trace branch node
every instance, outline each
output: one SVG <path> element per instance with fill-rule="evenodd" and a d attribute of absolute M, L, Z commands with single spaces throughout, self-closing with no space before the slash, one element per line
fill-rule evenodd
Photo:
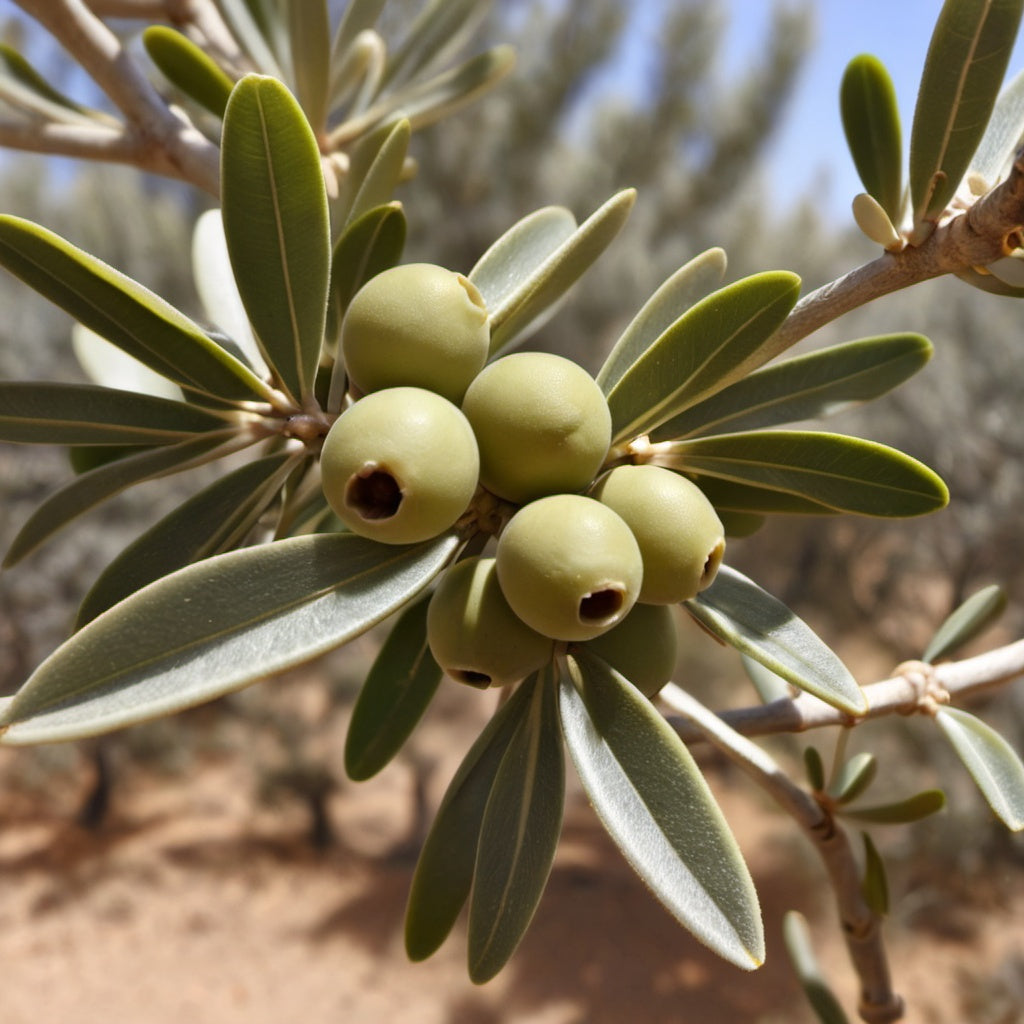
<path fill-rule="evenodd" d="M 909 660 L 898 666 L 894 675 L 902 678 L 912 686 L 915 697 L 915 704 L 900 711 L 901 714 L 908 715 L 919 713 L 934 716 L 941 706 L 951 703 L 950 693 L 939 682 L 934 666 L 922 661 Z"/>

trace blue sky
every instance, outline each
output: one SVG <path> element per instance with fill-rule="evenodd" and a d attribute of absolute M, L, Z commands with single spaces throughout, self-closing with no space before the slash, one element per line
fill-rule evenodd
<path fill-rule="evenodd" d="M 812 189 L 827 189 L 822 197 L 833 211 L 848 212 L 851 199 L 861 188 L 846 147 L 838 111 L 838 89 L 843 70 L 851 58 L 866 51 L 882 59 L 894 79 L 903 125 L 905 154 L 908 143 L 916 93 L 932 28 L 943 3 L 939 0 L 817 0 L 813 4 L 814 31 L 812 49 L 801 71 L 784 125 L 772 143 L 768 158 L 768 181 L 778 205 L 786 208 L 807 197 Z M 727 75 L 755 57 L 766 34 L 773 4 L 766 0 L 724 0 L 730 16 L 720 73 Z M 639 0 L 635 4 L 634 40 L 624 55 L 623 74 L 628 76 L 629 62 L 642 54 L 642 35 L 657 23 L 657 14 L 669 0 Z M 1008 77 L 1024 66 L 1024 42 L 1019 40 L 1008 69 Z"/>

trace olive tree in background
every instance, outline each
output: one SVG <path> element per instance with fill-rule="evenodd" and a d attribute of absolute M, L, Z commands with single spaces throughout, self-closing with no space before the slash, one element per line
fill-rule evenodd
<path fill-rule="evenodd" d="M 610 111 L 594 159 L 552 161 L 545 173 L 591 180 L 611 192 L 576 222 L 572 189 L 491 229 L 470 265 L 429 246 L 431 223 L 480 224 L 502 177 L 464 165 L 478 192 L 404 202 L 412 133 L 454 115 L 509 73 L 514 55 L 502 43 L 465 54 L 488 6 L 478 0 L 430 1 L 381 34 L 382 0 L 353 0 L 337 19 L 323 3 L 21 0 L 19 6 L 62 43 L 110 101 L 97 110 L 58 90 L 17 51 L 5 48 L 0 145 L 131 165 L 195 185 L 220 203 L 197 221 L 192 252 L 204 312 L 193 317 L 59 234 L 12 211 L 0 216 L 0 264 L 76 320 L 76 355 L 98 383 L 22 379 L 0 382 L 0 440 L 69 448 L 75 478 L 44 498 L 15 534 L 4 561 L 11 571 L 83 512 L 142 482 L 205 466 L 210 478 L 111 561 L 83 598 L 71 633 L 0 706 L 0 742 L 17 746 L 91 737 L 198 705 L 315 658 L 390 620 L 394 623 L 358 695 L 344 753 L 352 780 L 373 776 L 402 748 L 446 674 L 467 693 L 498 686 L 500 703 L 452 779 L 421 850 L 406 912 L 406 951 L 417 961 L 436 951 L 466 907 L 469 977 L 483 983 L 512 958 L 543 893 L 561 829 L 566 750 L 594 807 L 624 856 L 677 920 L 728 962 L 753 970 L 766 953 L 756 891 L 731 832 L 687 746 L 710 741 L 770 794 L 812 842 L 827 868 L 867 1021 L 899 1020 L 904 1008 L 889 976 L 882 926 L 888 900 L 884 866 L 866 826 L 919 821 L 944 805 L 939 790 L 870 796 L 883 771 L 873 753 L 837 754 L 830 767 L 808 746 L 805 782 L 791 778 L 752 737 L 915 714 L 946 739 L 1006 827 L 1024 828 L 1024 764 L 995 729 L 959 706 L 973 692 L 1024 672 L 1024 640 L 951 661 L 1003 608 L 998 586 L 972 594 L 890 679 L 859 685 L 836 654 L 787 605 L 729 563 L 732 539 L 756 534 L 769 516 L 910 518 L 940 512 L 950 495 L 934 469 L 892 446 L 834 431 L 793 426 L 887 394 L 929 362 L 931 342 L 906 330 L 832 342 L 795 357 L 786 351 L 849 311 L 938 277 L 1014 299 L 1024 294 L 1024 165 L 1015 152 L 1024 127 L 1024 86 L 1015 78 L 1000 92 L 1024 2 L 948 2 L 938 16 L 914 114 L 907 169 L 890 78 L 878 60 L 858 57 L 842 75 L 841 114 L 864 187 L 853 214 L 880 253 L 806 295 L 792 270 L 728 269 L 713 210 L 759 142 L 735 127 L 785 91 L 795 53 L 777 44 L 762 76 L 734 96 L 739 121 L 715 112 L 709 146 L 690 152 L 686 132 L 702 101 L 699 89 L 666 89 L 654 129 Z M 593 375 L 565 356 L 520 350 L 625 228 L 634 208 L 657 275 L 648 298 L 624 304 L 610 276 L 583 331 L 607 343 Z M 671 678 L 683 616 L 744 655 L 752 704 L 717 715 Z M 821 1019 L 841 1020 L 798 917 L 790 918 L 786 941 Z M 701 170 L 649 208 L 631 185 L 674 161 Z M 156 19 L 127 48 L 104 19 L 128 14 Z M 669 23 L 684 43 L 709 30 L 695 5 Z M 706 52 L 681 45 L 663 72 L 671 83 Z M 677 257 L 674 217 L 692 220 L 691 251 Z M 423 251 L 403 260 L 409 220 L 423 228 Z M 527 87 L 507 117 L 533 116 Z M 529 171 L 519 159 L 504 161 L 511 180 Z"/>

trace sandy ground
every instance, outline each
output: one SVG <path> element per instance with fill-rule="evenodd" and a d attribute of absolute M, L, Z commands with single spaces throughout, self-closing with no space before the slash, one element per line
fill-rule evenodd
<path fill-rule="evenodd" d="M 790 907 L 804 911 L 822 941 L 821 956 L 849 1007 L 855 990 L 818 868 L 800 838 L 740 780 L 713 773 L 713 783 L 751 865 L 763 904 L 770 957 L 764 969 L 748 975 L 710 955 L 674 923 L 626 866 L 577 792 L 571 793 L 561 849 L 545 896 L 528 936 L 507 970 L 487 986 L 475 987 L 464 976 L 464 934 L 458 930 L 430 962 L 410 965 L 402 950 L 401 925 L 414 856 L 408 842 L 413 806 L 413 769 L 399 762 L 368 783 L 343 785 L 329 800 L 337 843 L 320 853 L 308 843 L 308 819 L 298 802 L 269 807 L 255 798 L 251 762 L 236 752 L 204 757 L 181 775 L 161 776 L 136 769 L 118 782 L 107 821 L 94 831 L 73 823 L 88 777 L 83 767 L 76 784 L 18 786 L 20 751 L 0 751 L 0 777 L 8 780 L 0 806 L 0 1017 L 3 1024 L 257 1024 L 298 1020 L 311 1024 L 706 1024 L 809 1024 L 813 1020 L 793 979 L 780 939 L 780 917 Z M 1024 1023 L 1024 906 L 1024 868 L 998 867 L 997 882 L 965 904 L 962 884 L 928 915 L 895 919 L 890 930 L 895 977 L 910 1003 L 909 1022 Z M 435 801 L 463 745 L 445 736 L 429 793 Z"/>

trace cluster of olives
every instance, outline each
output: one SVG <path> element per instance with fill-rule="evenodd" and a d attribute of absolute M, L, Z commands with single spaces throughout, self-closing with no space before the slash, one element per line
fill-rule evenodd
<path fill-rule="evenodd" d="M 611 447 L 611 416 L 599 385 L 578 364 L 557 355 L 529 352 L 507 355 L 488 364 L 489 326 L 485 301 L 467 277 L 433 265 L 411 263 L 378 274 L 355 295 L 342 323 L 341 348 L 356 401 L 337 419 L 324 440 L 321 459 L 324 494 L 335 513 L 352 532 L 387 543 L 414 543 L 439 535 L 465 517 L 480 489 L 508 504 L 511 513 L 499 536 L 493 557 L 466 557 L 449 570 L 431 597 L 427 626 L 432 655 L 452 678 L 477 686 L 503 685 L 521 679 L 550 661 L 558 644 L 584 643 L 646 693 L 656 692 L 670 676 L 676 657 L 675 623 L 669 606 L 690 598 L 714 579 L 724 551 L 723 526 L 698 486 L 673 471 L 649 465 L 619 465 L 600 475 Z"/>

